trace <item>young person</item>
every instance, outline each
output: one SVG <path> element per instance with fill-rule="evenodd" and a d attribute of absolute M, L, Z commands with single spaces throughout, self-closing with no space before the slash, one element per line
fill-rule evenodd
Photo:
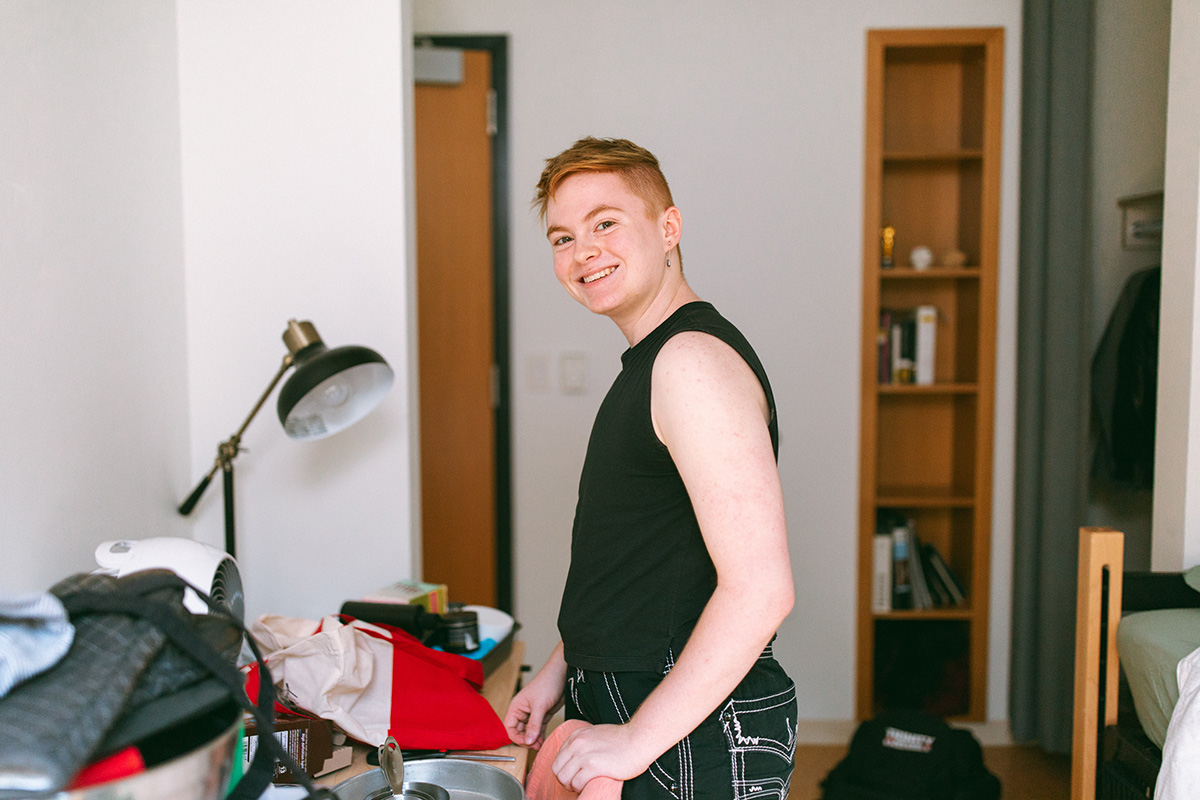
<path fill-rule="evenodd" d="M 587 138 L 547 162 L 535 198 L 553 254 L 555 274 L 568 293 L 587 309 L 613 319 L 628 341 L 620 373 L 597 413 L 580 481 L 568 576 L 559 615 L 560 642 L 544 667 L 513 700 L 504 721 L 514 742 L 540 747 L 547 718 L 565 701 L 568 716 L 593 723 L 568 737 L 552 766 L 560 782 L 577 792 L 596 775 L 625 780 L 624 797 L 699 798 L 786 797 L 793 762 L 796 709 L 794 685 L 771 655 L 770 643 L 794 601 L 781 489 L 776 464 L 778 437 L 773 395 L 760 361 L 742 334 L 692 291 L 683 275 L 680 245 L 683 221 L 654 155 L 629 141 Z"/>

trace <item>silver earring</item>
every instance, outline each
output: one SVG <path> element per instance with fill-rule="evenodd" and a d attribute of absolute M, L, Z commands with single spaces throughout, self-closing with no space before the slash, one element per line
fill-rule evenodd
<path fill-rule="evenodd" d="M 667 267 L 668 269 L 671 268 L 671 261 L 669 256 L 668 255 L 667 262 Z"/>

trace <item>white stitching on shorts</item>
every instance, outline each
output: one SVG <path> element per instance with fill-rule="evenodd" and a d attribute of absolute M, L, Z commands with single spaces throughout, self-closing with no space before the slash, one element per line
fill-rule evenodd
<path fill-rule="evenodd" d="M 621 696 L 618 684 L 615 675 L 608 673 L 601 673 L 614 708 L 623 723 L 628 722 L 630 718 L 630 715 Z"/>
<path fill-rule="evenodd" d="M 679 795 L 682 800 L 689 800 L 695 796 L 694 777 L 694 768 L 690 737 L 689 733 L 677 746 L 679 754 L 680 769 L 679 782 Z"/>
<path fill-rule="evenodd" d="M 650 767 L 647 771 L 654 780 L 665 790 L 674 795 L 674 790 L 663 778 L 670 778 L 665 769 L 660 766 L 657 761 L 651 763 Z M 660 777 L 659 772 L 664 777 Z M 657 767 L 657 772 L 655 771 Z"/>
<path fill-rule="evenodd" d="M 746 773 L 746 757 L 753 752 L 770 753 L 781 758 L 786 756 L 794 765 L 795 731 L 789 719 L 784 721 L 788 742 L 781 742 L 769 736 L 748 736 L 742 729 L 742 715 L 750 716 L 775 709 L 790 703 L 795 695 L 795 687 L 794 683 L 785 690 L 761 697 L 742 700 L 730 699 L 720 713 L 727 736 L 731 737 L 730 746 L 734 778 L 733 787 L 735 800 L 742 800 L 750 795 L 779 797 L 786 798 L 790 785 L 790 774 L 785 778 L 747 778 Z"/>

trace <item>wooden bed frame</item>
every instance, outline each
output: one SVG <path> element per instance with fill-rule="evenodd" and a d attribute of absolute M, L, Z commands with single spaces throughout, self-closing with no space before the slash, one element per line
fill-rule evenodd
<path fill-rule="evenodd" d="M 1100 759 L 1101 731 L 1117 721 L 1118 662 L 1116 651 L 1116 627 L 1120 617 L 1123 571 L 1123 533 L 1106 528 L 1081 528 L 1079 538 L 1075 660 L 1075 670 L 1071 792 L 1071 800 L 1095 800 Z"/>
<path fill-rule="evenodd" d="M 1132 699 L 1122 681 L 1116 645 L 1117 625 L 1123 612 L 1170 608 L 1200 607 L 1200 594 L 1188 587 L 1180 573 L 1123 572 L 1124 534 L 1110 528 L 1080 528 L 1079 541 L 1071 800 L 1085 800 L 1151 797 L 1163 754 L 1144 734 L 1132 705 Z"/>

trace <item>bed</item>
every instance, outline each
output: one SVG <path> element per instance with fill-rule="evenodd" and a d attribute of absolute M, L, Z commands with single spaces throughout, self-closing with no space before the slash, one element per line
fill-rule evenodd
<path fill-rule="evenodd" d="M 1079 548 L 1072 773 L 1072 800 L 1143 800 L 1153 797 L 1160 775 L 1176 789 L 1200 761 L 1200 663 L 1181 688 L 1175 677 L 1181 661 L 1200 661 L 1200 592 L 1192 588 L 1198 574 L 1123 572 L 1123 533 L 1106 528 L 1081 528 Z"/>

